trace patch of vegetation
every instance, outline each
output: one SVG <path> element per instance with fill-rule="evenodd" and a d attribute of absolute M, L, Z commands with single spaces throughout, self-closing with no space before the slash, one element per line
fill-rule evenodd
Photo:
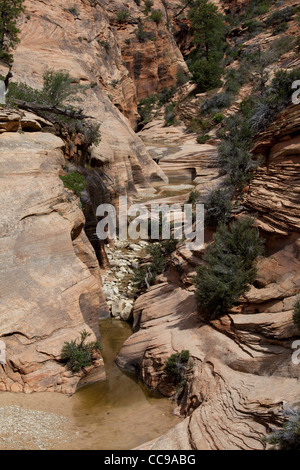
<path fill-rule="evenodd" d="M 207 114 L 211 113 L 214 114 L 218 112 L 220 111 L 218 110 L 224 109 L 230 106 L 232 100 L 232 96 L 231 94 L 226 92 L 222 92 L 222 93 L 215 94 L 211 97 L 203 101 L 201 105 L 201 111 L 203 114 Z"/>
<path fill-rule="evenodd" d="M 122 24 L 127 23 L 129 19 L 130 15 L 129 10 L 124 8 L 116 13 L 116 19 L 117 23 Z"/>
<path fill-rule="evenodd" d="M 176 87 L 174 86 L 172 87 L 164 87 L 160 93 L 158 95 L 159 104 L 162 105 L 166 104 L 171 99 L 172 99 L 176 92 Z"/>
<path fill-rule="evenodd" d="M 153 119 L 153 115 L 155 107 L 157 103 L 158 99 L 157 95 L 153 94 L 154 95 L 150 95 L 146 98 L 141 99 L 139 103 L 138 104 L 138 111 L 141 118 L 141 122 L 144 126 L 145 125 Z"/>
<path fill-rule="evenodd" d="M 210 138 L 210 136 L 206 134 L 205 135 L 201 135 L 197 136 L 197 140 L 196 138 L 198 144 L 205 144 Z"/>
<path fill-rule="evenodd" d="M 221 113 L 217 113 L 216 115 L 215 113 L 214 119 L 213 117 L 215 123 L 217 124 L 221 123 L 224 119 L 224 115 Z"/>
<path fill-rule="evenodd" d="M 34 105 L 39 105 L 46 106 L 45 110 L 36 110 L 41 116 L 55 124 L 55 125 L 67 130 L 70 136 L 79 133 L 84 135 L 85 141 L 82 145 L 82 150 L 86 152 L 91 145 L 98 146 L 101 140 L 100 125 L 88 119 L 79 119 L 73 118 L 67 115 L 55 113 L 55 109 L 58 108 L 63 111 L 72 111 L 76 112 L 76 110 L 71 104 L 72 101 L 82 101 L 77 95 L 81 91 L 85 92 L 87 88 L 91 88 L 94 84 L 87 86 L 82 86 L 74 82 L 74 79 L 66 72 L 61 71 L 47 70 L 43 77 L 44 81 L 42 90 L 36 90 L 23 83 L 11 83 L 7 97 L 7 101 L 8 105 L 13 105 L 18 100 Z"/>
<path fill-rule="evenodd" d="M 167 126 L 167 127 L 176 125 L 178 122 L 175 111 L 176 103 L 171 103 L 166 106 L 164 116 L 165 121 L 164 125 Z"/>
<path fill-rule="evenodd" d="M 187 350 L 182 350 L 181 352 L 173 354 L 169 357 L 166 363 L 164 368 L 164 372 L 172 379 L 175 385 L 180 387 L 184 386 L 186 374 L 189 366 L 190 356 L 190 352 Z"/>
<path fill-rule="evenodd" d="M 261 160 L 255 160 L 249 150 L 252 139 L 253 133 L 250 128 L 248 122 L 237 116 L 232 116 L 226 120 L 222 130 L 223 136 L 222 141 L 218 149 L 218 158 L 219 166 L 221 169 L 221 174 L 227 174 L 227 178 L 225 181 L 225 185 L 240 189 L 240 190 L 250 181 L 253 171 L 259 164 Z"/>
<path fill-rule="evenodd" d="M 153 0 L 144 0 L 145 7 L 144 12 L 147 16 L 149 14 L 154 4 Z"/>
<path fill-rule="evenodd" d="M 83 369 L 92 365 L 93 361 L 93 354 L 101 350 L 101 346 L 99 342 L 92 342 L 86 343 L 86 339 L 92 335 L 85 330 L 81 332 L 81 337 L 79 342 L 73 340 L 70 342 L 65 342 L 61 354 L 61 359 L 66 365 L 68 369 L 75 373 L 79 372 Z"/>
<path fill-rule="evenodd" d="M 0 59 L 9 65 L 13 64 L 13 56 L 12 52 L 16 47 L 19 42 L 19 33 L 20 31 L 17 26 L 17 23 L 20 16 L 25 10 L 24 4 L 24 0 L 0 0 Z"/>
<path fill-rule="evenodd" d="M 183 86 L 185 84 L 189 81 L 189 78 L 186 73 L 181 70 L 178 70 L 177 73 L 177 86 Z"/>
<path fill-rule="evenodd" d="M 76 83 L 73 77 L 67 72 L 49 69 L 45 71 L 43 78 L 43 86 L 42 90 L 36 90 L 23 83 L 11 83 L 9 88 L 8 99 L 13 105 L 13 100 L 16 99 L 32 103 L 43 104 L 58 107 L 58 106 L 63 107 L 66 103 L 70 104 L 71 101 L 81 101 L 77 94 L 81 91 L 85 91 L 88 87 L 82 86 Z"/>
<path fill-rule="evenodd" d="M 294 323 L 298 328 L 300 331 L 300 300 L 297 300 L 294 306 L 293 319 Z"/>
<path fill-rule="evenodd" d="M 244 8 L 244 13 L 235 15 L 228 14 L 226 17 L 227 21 L 229 22 L 231 26 L 237 26 L 242 23 L 248 20 L 264 14 L 268 13 L 269 9 L 273 2 L 273 0 L 252 0 L 247 7 Z"/>
<path fill-rule="evenodd" d="M 275 10 L 266 20 L 265 23 L 267 27 L 277 25 L 281 23 L 285 23 L 289 21 L 295 13 L 295 9 L 292 7 L 288 6 L 283 9 L 279 10 Z"/>
<path fill-rule="evenodd" d="M 143 43 L 154 39 L 154 36 L 152 32 L 148 31 L 145 29 L 143 24 L 142 21 L 139 21 L 137 30 L 135 32 L 137 38 L 139 42 Z"/>
<path fill-rule="evenodd" d="M 161 23 L 163 16 L 163 15 L 161 10 L 152 10 L 150 17 L 151 20 L 157 25 Z"/>
<path fill-rule="evenodd" d="M 221 188 L 210 192 L 205 201 L 205 207 L 206 211 L 205 220 L 206 225 L 216 227 L 220 223 L 226 224 L 230 218 L 233 207 L 231 200 L 232 198 L 232 192 L 228 191 L 228 189 Z"/>
<path fill-rule="evenodd" d="M 263 96 L 255 101 L 252 114 L 249 118 L 249 122 L 251 127 L 255 132 L 264 130 L 274 121 L 279 112 L 283 110 L 289 103 L 293 92 L 292 83 L 300 77 L 300 70 L 298 69 L 289 72 L 280 69 L 276 74 L 269 87 L 263 90 Z"/>
<path fill-rule="evenodd" d="M 218 12 L 218 8 L 207 0 L 196 0 L 190 4 L 189 15 L 191 23 L 191 29 L 193 37 L 193 43 L 195 47 L 188 56 L 187 62 L 193 76 L 193 80 L 197 85 L 198 91 L 203 92 L 213 88 L 221 86 L 221 76 L 223 71 L 223 67 L 221 63 L 225 50 L 225 28 L 223 16 Z"/>
<path fill-rule="evenodd" d="M 283 428 L 275 432 L 268 436 L 266 440 L 278 450 L 286 451 L 295 450 L 300 450 L 300 408 L 296 409 L 291 408 L 287 413 L 286 411 L 284 415 L 288 417 L 288 421 L 284 424 Z"/>
<path fill-rule="evenodd" d="M 264 25 L 263 23 L 258 21 L 255 19 L 251 19 L 246 21 L 245 22 L 243 25 L 247 29 L 250 34 L 254 33 L 258 33 L 264 30 Z"/>
<path fill-rule="evenodd" d="M 77 7 L 76 9 L 76 6 L 73 7 L 65 9 L 76 18 L 80 15 L 79 14 Z"/>
<path fill-rule="evenodd" d="M 71 101 L 78 100 L 77 94 L 85 88 L 75 83 L 74 82 L 74 78 L 70 76 L 69 72 L 60 71 L 56 71 L 52 69 L 47 69 L 43 76 L 43 86 L 42 93 L 45 98 L 48 102 L 54 106 L 58 106 Z"/>
<path fill-rule="evenodd" d="M 66 175 L 62 176 L 60 176 L 60 178 L 63 182 L 65 187 L 71 190 L 79 197 L 80 197 L 82 192 L 87 189 L 88 185 L 87 181 L 84 176 L 77 172 L 71 172 Z"/>
<path fill-rule="evenodd" d="M 283 22 L 281 23 L 280 23 L 275 27 L 273 31 L 273 35 L 275 36 L 282 33 L 287 31 L 289 27 L 288 23 L 287 22 Z"/>
<path fill-rule="evenodd" d="M 240 297 L 248 291 L 251 284 L 255 281 L 257 273 L 255 263 L 258 256 L 262 255 L 263 251 L 263 241 L 260 239 L 258 230 L 253 226 L 254 220 L 248 217 L 244 217 L 230 224 L 228 230 L 225 224 L 220 224 L 214 237 L 214 241 L 203 258 L 205 265 L 197 267 L 197 275 L 194 280 L 196 288 L 196 297 L 200 311 L 210 319 L 214 319 L 227 313 L 229 309 L 233 307 Z"/>
<path fill-rule="evenodd" d="M 201 193 L 197 190 L 195 189 L 190 192 L 187 202 L 187 204 L 193 204 L 193 205 L 200 201 L 201 197 Z"/>
<path fill-rule="evenodd" d="M 134 272 L 133 278 L 133 282 L 137 288 L 140 291 L 150 287 L 151 285 L 155 284 L 156 279 L 159 274 L 163 273 L 167 266 L 168 262 L 168 258 L 175 249 L 176 249 L 177 241 L 171 238 L 170 240 L 166 240 L 159 243 L 156 243 L 147 247 L 147 252 L 151 255 L 152 259 L 151 263 L 141 267 L 137 268 Z"/>
<path fill-rule="evenodd" d="M 110 48 L 110 43 L 108 41 L 104 40 L 99 40 L 98 43 L 100 46 L 104 48 L 106 52 L 108 52 Z"/>

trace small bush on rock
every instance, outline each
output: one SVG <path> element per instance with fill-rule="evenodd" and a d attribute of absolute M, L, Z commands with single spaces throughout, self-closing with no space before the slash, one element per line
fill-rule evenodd
<path fill-rule="evenodd" d="M 99 342 L 95 342 L 85 343 L 86 339 L 92 335 L 84 330 L 81 334 L 81 338 L 79 344 L 75 339 L 70 342 L 65 342 L 61 354 L 61 360 L 66 363 L 67 368 L 73 372 L 78 373 L 83 369 L 90 366 L 93 361 L 93 353 L 101 350 L 101 346 Z"/>
<path fill-rule="evenodd" d="M 165 364 L 164 371 L 167 375 L 173 379 L 175 385 L 182 386 L 185 380 L 185 376 L 188 368 L 188 364 L 190 359 L 190 352 L 187 350 L 180 351 L 182 352 L 171 355 Z"/>
<path fill-rule="evenodd" d="M 285 451 L 296 450 L 300 451 L 300 408 L 296 409 L 291 408 L 284 414 L 289 417 L 288 421 L 284 424 L 283 428 L 271 434 L 266 440 L 276 448 L 276 449 Z"/>

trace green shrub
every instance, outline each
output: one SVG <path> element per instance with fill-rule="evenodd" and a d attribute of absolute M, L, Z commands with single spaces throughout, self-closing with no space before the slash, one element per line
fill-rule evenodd
<path fill-rule="evenodd" d="M 137 30 L 135 32 L 137 38 L 139 42 L 143 43 L 149 40 L 155 39 L 154 38 L 153 33 L 149 31 L 146 31 L 142 22 L 140 21 L 139 21 Z"/>
<path fill-rule="evenodd" d="M 242 189 L 250 181 L 254 169 L 262 163 L 262 159 L 258 158 L 254 159 L 250 149 L 253 136 L 255 132 L 252 128 L 248 118 L 243 118 L 237 115 L 228 117 L 223 125 L 222 132 L 218 136 L 222 138 L 221 143 L 218 148 L 218 160 L 220 169 L 222 174 L 227 174 L 226 185 L 233 186 L 238 189 Z"/>
<path fill-rule="evenodd" d="M 75 18 L 79 16 L 79 13 L 75 5 L 74 7 L 68 8 L 66 10 L 75 17 Z"/>
<path fill-rule="evenodd" d="M 90 366 L 93 361 L 93 353 L 101 350 L 101 346 L 99 342 L 95 342 L 85 343 L 86 339 L 92 335 L 84 330 L 81 334 L 81 338 L 79 344 L 75 339 L 70 342 L 65 342 L 61 354 L 61 360 L 66 364 L 67 368 L 73 372 L 78 373 L 83 369 Z"/>
<path fill-rule="evenodd" d="M 231 98 L 230 94 L 236 94 L 240 89 L 247 81 L 249 76 L 249 65 L 242 62 L 239 67 L 239 68 L 236 69 L 232 68 L 229 69 L 226 74 L 225 91 L 226 94 L 229 94 L 230 99 Z"/>
<path fill-rule="evenodd" d="M 85 177 L 77 172 L 71 172 L 66 175 L 60 177 L 64 184 L 64 186 L 71 190 L 79 197 L 80 197 L 81 193 L 86 189 L 88 185 L 86 180 Z"/>
<path fill-rule="evenodd" d="M 220 110 L 226 108 L 230 106 L 232 99 L 232 95 L 229 93 L 224 92 L 213 95 L 212 97 L 205 100 L 203 102 L 201 105 L 201 109 L 202 113 L 206 114 L 211 113 L 216 113 Z"/>
<path fill-rule="evenodd" d="M 147 247 L 147 252 L 152 256 L 152 262 L 149 264 L 135 269 L 133 277 L 133 283 L 138 290 L 142 290 L 154 284 L 158 275 L 164 272 L 167 266 L 168 262 L 168 258 L 175 249 L 176 249 L 177 241 L 171 238 L 170 240 L 165 240 L 159 243 L 156 243 Z"/>
<path fill-rule="evenodd" d="M 176 117 L 175 106 L 176 108 L 176 103 L 170 103 L 170 104 L 166 106 L 164 115 L 165 123 L 164 125 L 167 126 L 172 126 L 177 124 L 178 122 Z"/>
<path fill-rule="evenodd" d="M 160 105 L 166 104 L 174 95 L 176 91 L 176 87 L 164 87 L 158 96 L 159 102 Z"/>
<path fill-rule="evenodd" d="M 296 409 L 291 408 L 284 414 L 290 419 L 284 424 L 283 428 L 275 432 L 268 436 L 266 440 L 271 444 L 277 449 L 283 451 L 300 450 L 300 408 Z"/>
<path fill-rule="evenodd" d="M 209 319 L 214 319 L 225 314 L 238 301 L 239 297 L 247 292 L 249 285 L 253 283 L 256 277 L 256 269 L 254 265 L 257 257 L 263 253 L 263 241 L 259 238 L 259 234 L 257 229 L 253 227 L 253 219 L 246 217 L 238 220 L 230 224 L 229 229 L 223 224 L 219 225 L 214 238 L 214 242 L 206 253 L 203 258 L 205 265 L 197 267 L 197 275 L 194 280 L 196 288 L 196 298 L 200 311 L 207 315 Z"/>
<path fill-rule="evenodd" d="M 294 306 L 293 320 L 295 324 L 299 329 L 300 331 L 300 300 L 297 300 Z"/>
<path fill-rule="evenodd" d="M 6 63 L 10 65 L 13 63 L 13 56 L 12 52 L 16 47 L 19 42 L 19 30 L 17 26 L 17 23 L 20 16 L 25 10 L 23 0 L 0 0 L 0 60 L 2 60 Z"/>
<path fill-rule="evenodd" d="M 84 144 L 87 148 L 93 145 L 96 147 L 100 144 L 101 141 L 100 124 L 92 122 L 93 121 L 85 121 L 82 123 L 81 121 L 77 121 L 75 129 L 74 128 L 75 132 L 81 132 L 84 136 L 85 140 Z"/>
<path fill-rule="evenodd" d="M 194 83 L 196 83 L 198 91 L 203 92 L 213 88 L 220 87 L 222 83 L 220 79 L 223 71 L 223 66 L 221 62 L 224 54 L 226 42 L 225 41 L 225 29 L 224 18 L 218 11 L 217 7 L 207 0 L 197 0 L 192 2 L 188 2 L 188 6 L 190 5 L 188 16 L 189 16 L 191 23 L 192 40 L 195 47 L 191 52 L 188 57 L 187 63 L 193 76 Z"/>
<path fill-rule="evenodd" d="M 197 85 L 198 92 L 205 92 L 211 89 L 215 88 L 219 88 L 222 84 L 221 77 L 223 72 L 223 68 L 218 61 L 210 60 L 206 60 L 205 58 L 201 58 L 195 60 L 189 64 L 189 68 L 192 74 L 192 78 L 193 82 Z"/>
<path fill-rule="evenodd" d="M 123 24 L 128 22 L 129 18 L 129 10 L 128 10 L 124 8 L 116 13 L 116 19 L 119 24 Z"/>
<path fill-rule="evenodd" d="M 177 72 L 177 86 L 182 86 L 188 82 L 189 80 L 189 78 L 186 73 L 180 70 L 178 71 Z"/>
<path fill-rule="evenodd" d="M 214 117 L 214 119 L 213 117 L 215 123 L 221 123 L 224 119 L 224 115 L 220 113 L 217 113 Z"/>
<path fill-rule="evenodd" d="M 256 33 L 261 32 L 264 28 L 264 27 L 263 23 L 260 22 L 255 19 L 250 19 L 245 22 L 243 26 L 247 29 L 249 33 Z"/>
<path fill-rule="evenodd" d="M 151 12 L 150 19 L 158 25 L 160 23 L 161 23 L 163 15 L 161 10 L 154 10 Z"/>
<path fill-rule="evenodd" d="M 146 98 L 141 99 L 139 103 L 138 104 L 138 111 L 141 118 L 141 123 L 145 125 L 146 124 L 152 120 L 155 106 L 157 103 L 158 99 L 157 95 L 153 94 L 154 95 L 151 95 Z"/>
<path fill-rule="evenodd" d="M 104 48 L 106 51 L 107 52 L 109 51 L 110 47 L 110 43 L 108 41 L 104 40 L 99 40 L 98 42 L 100 46 Z"/>
<path fill-rule="evenodd" d="M 195 189 L 190 192 L 189 197 L 187 201 L 187 204 L 195 204 L 200 201 L 201 197 L 201 193 L 197 190 Z"/>
<path fill-rule="evenodd" d="M 197 138 L 197 143 L 200 144 L 205 144 L 210 138 L 210 136 L 208 135 L 199 135 Z"/>
<path fill-rule="evenodd" d="M 276 73 L 274 78 L 265 93 L 265 97 L 257 100 L 253 108 L 252 116 L 249 119 L 249 123 L 252 129 L 256 132 L 265 130 L 274 120 L 277 114 L 289 104 L 293 92 L 292 83 L 300 77 L 300 69 L 298 69 L 288 72 L 284 70 L 280 70 Z"/>
<path fill-rule="evenodd" d="M 205 201 L 205 206 L 206 214 L 205 219 L 206 225 L 217 227 L 216 226 L 221 223 L 227 223 L 231 215 L 232 208 L 231 195 L 226 189 L 217 189 L 210 192 Z"/>
<path fill-rule="evenodd" d="M 275 27 L 273 31 L 273 35 L 275 36 L 282 33 L 287 31 L 289 27 L 288 23 L 286 22 L 282 22 Z"/>
<path fill-rule="evenodd" d="M 34 89 L 22 82 L 17 83 L 12 81 L 9 86 L 9 91 L 7 97 L 7 103 L 13 105 L 13 101 L 16 100 L 26 101 L 27 102 L 41 104 L 45 104 L 47 100 L 39 90 Z"/>
<path fill-rule="evenodd" d="M 266 20 L 265 22 L 268 27 L 276 24 L 285 23 L 290 20 L 294 13 L 294 8 L 289 6 L 281 10 L 277 10 L 272 13 Z"/>
<path fill-rule="evenodd" d="M 144 12 L 147 16 L 148 15 L 152 8 L 154 4 L 153 0 L 144 0 L 145 7 Z"/>
<path fill-rule="evenodd" d="M 11 83 L 9 89 L 8 100 L 13 103 L 13 100 L 16 99 L 33 103 L 41 104 L 59 107 L 64 107 L 65 103 L 69 104 L 71 100 L 80 101 L 77 96 L 80 91 L 85 91 L 87 87 L 74 83 L 74 79 L 68 72 L 60 71 L 56 71 L 52 69 L 45 70 L 43 77 L 43 86 L 42 90 L 36 90 L 23 83 Z"/>
<path fill-rule="evenodd" d="M 268 13 L 269 9 L 273 2 L 273 0 L 263 0 L 265 1 L 257 0 L 251 0 L 249 4 L 245 9 L 244 7 L 244 12 L 241 14 L 234 16 L 227 15 L 227 17 L 229 21 L 232 26 L 236 26 L 250 19 L 255 18 L 258 16 Z"/>
<path fill-rule="evenodd" d="M 62 105 L 66 101 L 74 100 L 79 92 L 83 88 L 78 85 L 74 83 L 74 79 L 70 75 L 68 72 L 61 71 L 57 71 L 49 69 L 43 74 L 43 86 L 42 93 L 46 98 L 51 105 L 57 106 Z"/>
<path fill-rule="evenodd" d="M 190 358 L 190 352 L 187 350 L 183 350 L 179 353 L 177 353 L 170 356 L 165 364 L 164 371 L 168 376 L 172 378 L 175 385 L 180 386 L 184 385 L 186 373 L 187 371 Z"/>

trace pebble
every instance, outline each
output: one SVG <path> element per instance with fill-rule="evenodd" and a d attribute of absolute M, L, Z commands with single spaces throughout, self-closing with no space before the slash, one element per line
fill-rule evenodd
<path fill-rule="evenodd" d="M 108 247 L 106 251 L 110 265 L 110 269 L 105 272 L 102 277 L 103 283 L 103 292 L 105 296 L 112 315 L 116 318 L 120 318 L 126 321 L 131 320 L 133 304 L 136 290 L 132 282 L 134 271 L 139 265 L 139 258 L 144 255 L 148 242 L 144 241 L 140 241 L 136 243 L 131 243 L 114 240 L 114 250 Z"/>
<path fill-rule="evenodd" d="M 71 436 L 63 430 L 63 426 L 69 422 L 67 418 L 51 413 L 28 409 L 24 409 L 18 406 L 13 405 L 0 407 L 0 446 L 10 449 L 26 450 L 31 449 L 35 449 L 46 450 L 51 447 L 51 444 L 57 442 L 58 440 L 62 443 L 71 440 Z"/>

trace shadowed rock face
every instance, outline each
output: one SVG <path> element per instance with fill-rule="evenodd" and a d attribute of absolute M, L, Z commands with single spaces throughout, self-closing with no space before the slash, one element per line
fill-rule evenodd
<path fill-rule="evenodd" d="M 65 189 L 59 175 L 64 164 L 63 141 L 52 134 L 43 132 L 6 132 L 0 136 L 1 208 L 0 243 L 1 269 L 1 290 L 0 323 L 1 339 L 6 345 L 6 365 L 0 366 L 0 389 L 14 392 L 53 391 L 71 393 L 76 389 L 82 374 L 72 375 L 59 360 L 63 342 L 78 338 L 84 329 L 91 333 L 94 340 L 99 336 L 98 317 L 107 310 L 102 294 L 99 268 L 95 254 L 82 230 L 85 218 L 79 207 L 79 200 L 72 192 Z M 103 363 L 101 357 L 98 362 L 98 378 L 104 378 Z M 19 114 L 19 126 L 22 119 Z"/>

